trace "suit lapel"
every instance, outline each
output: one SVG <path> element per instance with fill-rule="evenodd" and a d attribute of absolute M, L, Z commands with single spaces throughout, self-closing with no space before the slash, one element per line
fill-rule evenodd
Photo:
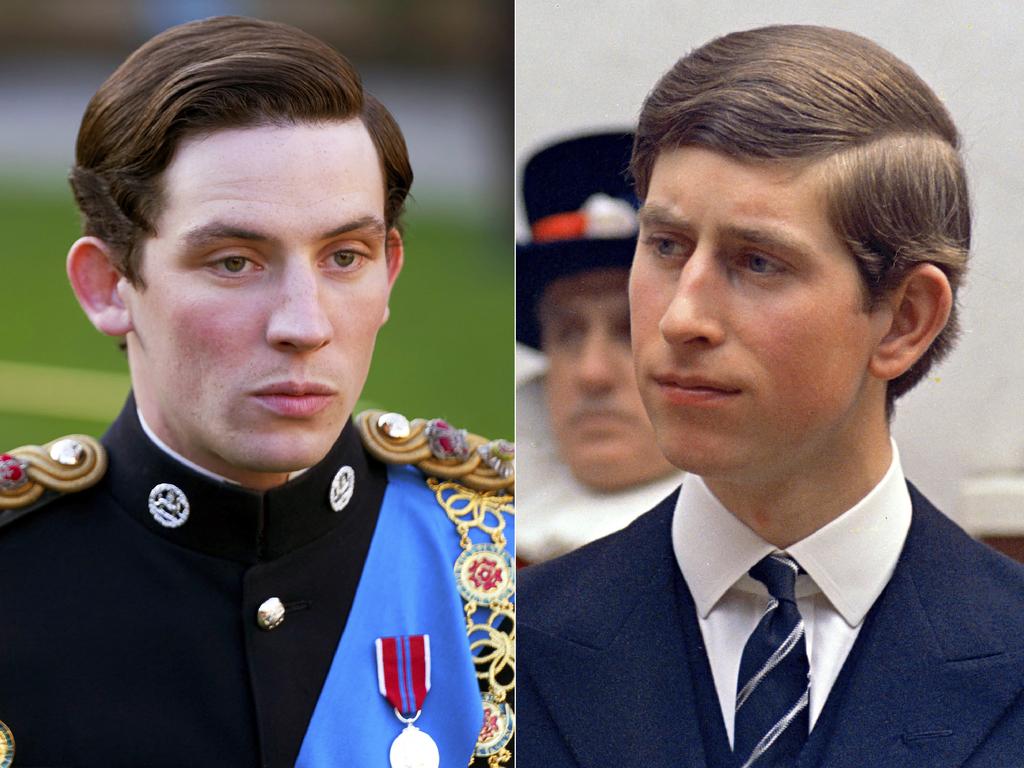
<path fill-rule="evenodd" d="M 573 637 L 536 637 L 530 649 L 531 677 L 577 761 L 585 768 L 621 765 L 642 765 L 646 768 L 673 768 L 706 765 L 693 684 L 691 679 L 682 622 L 696 620 L 693 616 L 682 617 L 673 580 L 675 565 L 669 533 L 673 496 L 620 536 L 631 539 L 624 547 L 621 537 L 614 552 L 630 552 L 630 563 L 603 563 L 579 599 L 590 603 L 591 624 L 574 626 Z M 592 555 L 600 561 L 599 548 Z"/>
<path fill-rule="evenodd" d="M 858 768 L 865 765 L 897 765 L 908 768 L 962 765 L 1024 687 L 1024 667 L 1020 650 L 1007 650 L 999 637 L 984 626 L 1003 607 L 986 605 L 991 598 L 965 558 L 965 547 L 978 547 L 914 491 L 914 520 L 893 578 L 871 612 L 834 689 L 840 695 L 829 699 L 823 717 L 834 724 L 830 733 L 817 735 L 828 740 L 818 764 L 832 768 Z"/>

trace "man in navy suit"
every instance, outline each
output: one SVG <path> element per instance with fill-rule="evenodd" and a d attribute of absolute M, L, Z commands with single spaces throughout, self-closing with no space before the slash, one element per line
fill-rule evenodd
<path fill-rule="evenodd" d="M 832 768 L 875 766 L 1024 766 L 1024 569 L 972 540 L 906 482 L 889 428 L 895 402 L 950 350 L 957 333 L 956 293 L 965 273 L 970 243 L 970 211 L 958 131 L 937 96 L 907 65 L 865 38 L 837 30 L 792 26 L 758 29 L 719 37 L 683 58 L 657 83 L 641 110 L 631 167 L 640 201 L 640 231 L 630 279 L 632 339 L 638 383 L 662 450 L 672 463 L 689 472 L 680 490 L 624 531 L 523 574 L 520 592 L 520 766 L 825 766 Z"/>

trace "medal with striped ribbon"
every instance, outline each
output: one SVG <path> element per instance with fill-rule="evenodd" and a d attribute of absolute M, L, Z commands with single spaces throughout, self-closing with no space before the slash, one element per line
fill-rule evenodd
<path fill-rule="evenodd" d="M 392 743 L 389 755 L 391 768 L 438 768 L 440 760 L 438 748 L 432 738 L 413 724 L 421 713 L 424 700 L 430 688 L 430 647 L 428 635 L 407 635 L 393 637 L 377 638 L 375 642 L 379 691 L 392 706 L 398 719 L 407 725 Z"/>

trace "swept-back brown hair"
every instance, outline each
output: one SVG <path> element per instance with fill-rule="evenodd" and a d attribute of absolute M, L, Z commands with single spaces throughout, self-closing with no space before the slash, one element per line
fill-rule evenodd
<path fill-rule="evenodd" d="M 158 35 L 136 50 L 103 84 L 87 106 L 78 135 L 75 164 L 69 179 L 83 217 L 84 233 L 103 239 L 111 246 L 116 267 L 132 281 L 140 284 L 139 263 L 144 238 L 153 234 L 161 208 L 161 176 L 184 138 L 221 129 L 269 124 L 316 123 L 361 118 L 377 150 L 385 185 L 385 221 L 388 227 L 397 227 L 413 177 L 403 134 L 386 108 L 362 88 L 360 76 L 343 56 L 316 37 L 284 24 L 243 17 L 220 17 L 179 25 Z"/>
<path fill-rule="evenodd" d="M 701 146 L 741 160 L 786 161 L 820 165 L 831 222 L 854 256 L 865 285 L 868 306 L 874 306 L 917 265 L 931 262 L 945 273 L 953 290 L 954 304 L 948 323 L 918 363 L 887 386 L 887 406 L 891 414 L 895 399 L 913 387 L 951 348 L 959 331 L 956 295 L 967 268 L 971 225 L 969 197 L 957 128 L 940 100 L 910 67 L 873 42 L 850 32 L 811 26 L 775 26 L 730 34 L 712 41 L 679 60 L 656 84 L 642 108 L 630 167 L 641 199 L 646 197 L 652 169 L 660 152 L 684 146 Z"/>

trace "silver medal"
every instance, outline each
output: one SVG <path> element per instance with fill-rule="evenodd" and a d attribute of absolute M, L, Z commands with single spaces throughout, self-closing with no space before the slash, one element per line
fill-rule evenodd
<path fill-rule="evenodd" d="M 405 728 L 394 741 L 391 746 L 389 756 L 391 768 L 439 768 L 440 758 L 437 745 L 429 735 L 408 722 Z"/>

